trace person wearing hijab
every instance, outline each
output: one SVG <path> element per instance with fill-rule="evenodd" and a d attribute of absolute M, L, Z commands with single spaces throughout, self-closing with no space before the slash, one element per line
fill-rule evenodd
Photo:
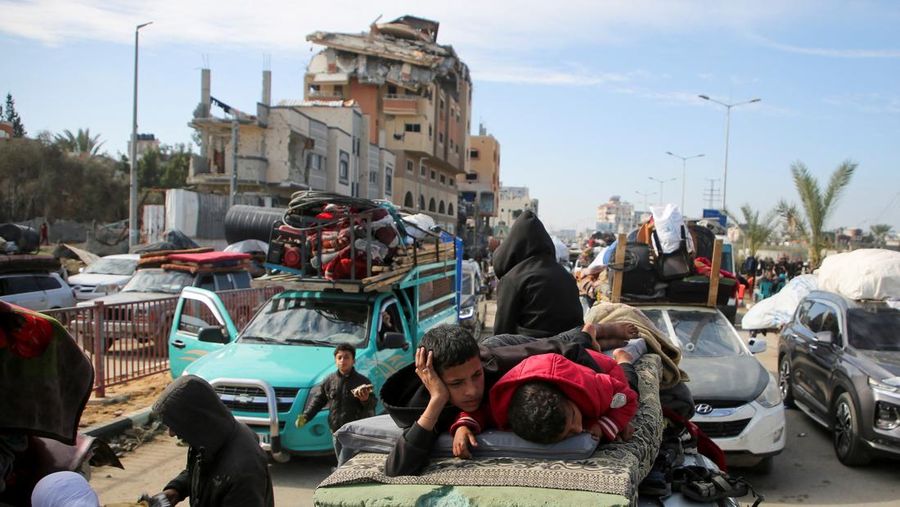
<path fill-rule="evenodd" d="M 35 486 L 32 492 L 31 503 L 32 507 L 99 507 L 100 503 L 97 495 L 92 489 L 85 478 L 80 474 L 69 471 L 63 471 L 50 474 L 42 478 Z"/>

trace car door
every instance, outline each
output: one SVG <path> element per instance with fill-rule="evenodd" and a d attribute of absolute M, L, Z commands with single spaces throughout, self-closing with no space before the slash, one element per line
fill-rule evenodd
<path fill-rule="evenodd" d="M 214 293 L 208 290 L 190 287 L 186 287 L 182 292 L 177 303 L 169 336 L 170 367 L 173 378 L 177 378 L 190 363 L 209 353 L 222 348 L 236 339 L 238 331 L 220 298 Z M 206 328 L 219 328 L 226 343 L 209 342 L 200 339 L 201 330 Z"/>
<path fill-rule="evenodd" d="M 808 375 L 808 383 L 812 395 L 824 411 L 829 405 L 830 379 L 843 351 L 842 345 L 844 340 L 841 330 L 841 314 L 837 307 L 827 302 L 820 302 L 815 304 L 821 306 L 820 312 L 817 316 L 819 331 L 830 331 L 832 336 L 832 343 L 817 341 L 810 344 L 809 350 Z M 812 310 L 820 310 L 815 305 Z"/>
<path fill-rule="evenodd" d="M 379 387 L 389 376 L 403 367 L 413 362 L 413 349 L 411 337 L 411 330 L 401 309 L 400 304 L 395 297 L 389 297 L 382 300 L 375 318 L 373 327 L 375 352 L 374 356 L 378 379 L 369 377 Z M 408 346 L 406 350 L 395 348 L 384 348 L 384 335 L 389 332 L 403 333 L 407 340 Z"/>
<path fill-rule="evenodd" d="M 11 275 L 0 279 L 0 288 L 2 288 L 0 295 L 4 301 L 33 310 L 40 311 L 48 308 L 46 295 L 39 285 L 34 275 L 24 274 L 22 275 Z"/>
<path fill-rule="evenodd" d="M 71 307 L 75 306 L 75 302 L 73 292 L 69 286 L 60 279 L 52 275 L 40 275 L 35 277 L 38 285 L 45 295 L 47 308 L 56 308 Z"/>
<path fill-rule="evenodd" d="M 820 345 L 815 335 L 821 328 L 822 322 L 828 309 L 824 304 L 817 300 L 810 299 L 806 310 L 802 315 L 799 324 L 792 329 L 795 334 L 795 342 L 794 355 L 792 359 L 794 385 L 800 396 L 818 412 L 824 413 L 826 409 L 823 400 L 818 398 L 816 394 L 815 380 L 818 375 L 816 371 L 817 367 L 813 354 Z"/>

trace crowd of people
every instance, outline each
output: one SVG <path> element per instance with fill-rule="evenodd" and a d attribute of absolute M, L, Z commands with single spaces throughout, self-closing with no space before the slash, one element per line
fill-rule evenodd
<path fill-rule="evenodd" d="M 809 272 L 809 263 L 799 260 L 791 260 L 786 256 L 781 256 L 777 261 L 770 257 L 758 259 L 754 256 L 749 256 L 742 262 L 741 273 L 747 278 L 754 302 L 761 301 L 778 293 L 792 278 Z"/>

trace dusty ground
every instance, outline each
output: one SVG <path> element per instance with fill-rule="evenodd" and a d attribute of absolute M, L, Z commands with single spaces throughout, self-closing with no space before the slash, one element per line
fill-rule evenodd
<path fill-rule="evenodd" d="M 102 422 L 109 421 L 126 414 L 151 406 L 171 380 L 170 372 L 166 371 L 160 373 L 107 388 L 105 398 L 96 398 L 93 394 L 84 411 L 79 426 L 83 428 Z"/>

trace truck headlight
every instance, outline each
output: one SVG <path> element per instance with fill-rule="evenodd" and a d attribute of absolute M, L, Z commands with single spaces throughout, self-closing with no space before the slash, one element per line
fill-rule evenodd
<path fill-rule="evenodd" d="M 891 392 L 900 392 L 900 377 L 891 377 L 880 380 L 870 377 L 869 376 L 868 381 L 869 386 L 880 391 Z"/>
<path fill-rule="evenodd" d="M 468 307 L 462 308 L 459 312 L 459 319 L 462 320 L 469 319 L 473 317 L 475 312 L 475 306 L 470 306 L 472 307 Z"/>
<path fill-rule="evenodd" d="M 782 403 L 781 393 L 777 382 L 773 374 L 769 372 L 769 381 L 763 392 L 757 397 L 755 401 L 766 408 L 772 408 Z"/>

